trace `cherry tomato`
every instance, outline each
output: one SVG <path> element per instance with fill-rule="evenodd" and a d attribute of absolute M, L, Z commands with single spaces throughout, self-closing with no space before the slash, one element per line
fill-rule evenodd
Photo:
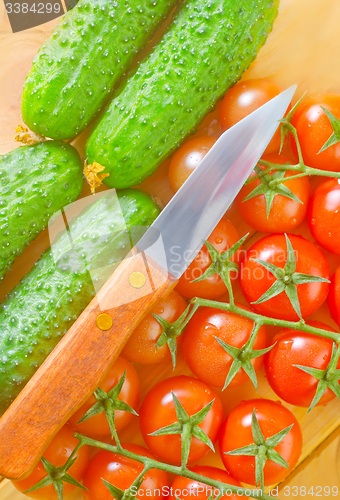
<path fill-rule="evenodd" d="M 294 415 L 280 403 L 265 399 L 254 399 L 243 402 L 233 409 L 226 419 L 221 431 L 220 448 L 222 460 L 225 466 L 236 479 L 246 484 L 255 485 L 255 456 L 235 456 L 227 455 L 226 452 L 246 446 L 254 443 L 251 426 L 252 414 L 255 407 L 256 416 L 265 439 L 269 438 L 294 423 L 291 430 L 275 449 L 288 463 L 289 470 L 268 459 L 264 468 L 264 484 L 268 486 L 282 481 L 296 465 L 302 451 L 302 435 L 300 426 Z"/>
<path fill-rule="evenodd" d="M 211 258 L 205 244 L 181 277 L 177 285 L 176 290 L 182 295 L 188 298 L 199 297 L 207 299 L 214 299 L 226 293 L 227 289 L 223 281 L 217 273 L 199 282 L 191 282 L 199 277 L 207 270 L 211 263 Z M 240 239 L 240 235 L 234 226 L 227 220 L 222 218 L 211 234 L 208 240 L 220 253 L 222 253 L 236 243 Z M 235 263 L 239 260 L 241 253 L 240 249 L 232 259 Z"/>
<path fill-rule="evenodd" d="M 301 103 L 296 110 L 292 120 L 292 124 L 296 129 L 301 148 L 302 154 L 305 164 L 311 167 L 323 170 L 340 171 L 340 143 L 335 144 L 319 154 L 320 150 L 333 133 L 333 129 L 327 116 L 320 106 L 325 108 L 338 118 L 340 118 L 340 95 L 330 94 L 312 96 Z M 294 154 L 297 155 L 297 148 L 294 138 L 291 143 Z"/>
<path fill-rule="evenodd" d="M 220 114 L 220 120 L 223 131 L 231 127 L 280 93 L 283 90 L 273 82 L 267 79 L 250 79 L 238 83 L 227 92 L 223 99 Z M 280 147 L 280 132 L 278 128 L 265 151 L 266 154 L 275 153 L 279 151 Z"/>
<path fill-rule="evenodd" d="M 171 500 L 177 500 L 178 497 L 181 500 L 186 500 L 189 498 L 194 498 L 197 500 L 207 500 L 212 489 L 212 487 L 201 482 L 180 476 L 176 476 L 173 481 L 170 488 L 170 494 L 169 496 Z M 191 468 L 192 471 L 205 477 L 228 484 L 237 486 L 241 486 L 239 482 L 235 479 L 232 476 L 229 472 L 215 467 L 207 466 L 199 466 L 197 465 Z M 239 500 L 240 496 L 236 494 L 231 494 L 231 491 L 226 488 L 226 494 L 221 497 L 221 499 L 226 500 L 228 499 Z M 218 489 L 214 493 L 219 494 Z"/>
<path fill-rule="evenodd" d="M 330 310 L 331 315 L 334 321 L 340 326 L 340 265 L 336 270 L 332 277 L 330 289 L 327 301 L 328 301 L 328 306 Z"/>
<path fill-rule="evenodd" d="M 162 460 L 179 465 L 181 461 L 181 435 L 150 436 L 154 431 L 176 422 L 177 418 L 172 396 L 172 392 L 176 395 L 183 407 L 190 416 L 194 415 L 213 400 L 215 400 L 208 414 L 199 426 L 208 436 L 212 442 L 216 440 L 223 417 L 222 403 L 218 395 L 208 386 L 195 378 L 184 376 L 179 376 L 164 380 L 153 387 L 146 397 L 140 410 L 140 426 L 143 437 L 147 445 L 154 454 Z M 189 458 L 189 463 L 196 461 L 206 455 L 210 448 L 193 436 L 191 443 Z"/>
<path fill-rule="evenodd" d="M 202 136 L 190 140 L 184 143 L 175 153 L 172 157 L 169 168 L 169 177 L 170 185 L 173 191 L 177 192 L 182 185 L 216 142 L 217 138 L 209 136 Z"/>
<path fill-rule="evenodd" d="M 285 235 L 279 234 L 265 237 L 255 243 L 246 253 L 240 267 L 240 284 L 246 300 L 250 303 L 257 301 L 273 284 L 276 280 L 273 274 L 252 259 L 260 259 L 283 269 L 287 259 L 287 248 Z M 290 234 L 288 236 L 295 253 L 296 263 L 296 273 L 319 276 L 329 280 L 330 274 L 328 262 L 322 253 L 314 244 L 300 236 Z M 329 289 L 329 283 L 325 282 L 297 284 L 297 293 L 303 319 L 316 311 L 326 299 Z M 260 304 L 252 304 L 252 308 L 260 314 L 292 321 L 300 320 L 284 291 L 280 294 Z"/>
<path fill-rule="evenodd" d="M 132 459 L 104 450 L 102 450 L 92 458 L 85 472 L 84 481 L 84 485 L 89 491 L 84 491 L 84 500 L 112 500 L 113 496 L 106 487 L 102 479 L 104 479 L 122 490 L 128 489 L 143 469 L 143 464 Z M 160 470 L 152 469 L 145 473 L 144 479 L 139 490 L 140 494 L 135 495 L 137 499 L 161 500 L 164 496 L 161 491 L 166 488 L 168 484 L 168 480 L 166 472 Z M 123 448 L 136 454 L 154 459 L 154 457 L 146 448 L 133 444 L 124 444 Z"/>
<path fill-rule="evenodd" d="M 273 348 L 266 356 L 265 364 L 266 374 L 269 383 L 276 394 L 285 401 L 290 404 L 303 407 L 309 407 L 315 395 L 319 381 L 315 378 L 296 367 L 293 365 L 300 365 L 325 370 L 331 358 L 333 344 L 332 340 L 296 330 L 287 329 L 283 329 L 273 338 L 273 343 L 277 342 Z M 318 404 L 324 404 L 333 399 L 336 395 L 329 389 L 327 389 Z M 328 326 L 320 322 L 314 321 L 310 321 L 310 325 L 330 331 L 334 331 Z M 340 368 L 340 361 L 337 366 Z"/>
<path fill-rule="evenodd" d="M 325 181 L 317 187 L 312 197 L 308 213 L 308 224 L 313 237 L 322 247 L 333 253 L 340 255 L 340 180 L 332 178 Z"/>
<path fill-rule="evenodd" d="M 251 226 L 258 231 L 266 233 L 277 233 L 288 232 L 299 225 L 306 216 L 310 193 L 310 184 L 307 176 L 291 180 L 283 183 L 301 202 L 296 201 L 280 194 L 275 195 L 268 218 L 266 213 L 267 206 L 264 194 L 259 195 L 246 201 L 242 201 L 262 182 L 258 179 L 255 179 L 247 185 L 242 188 L 236 199 L 238 210 L 245 221 Z M 291 163 L 290 159 L 282 155 L 267 155 L 263 157 L 263 160 L 278 164 L 282 164 Z M 286 177 L 297 174 L 291 171 L 286 171 L 284 176 Z M 251 176 L 255 177 L 255 171 Z M 273 171 L 269 175 L 273 175 Z"/>
<path fill-rule="evenodd" d="M 56 467 L 60 467 L 64 465 L 79 442 L 73 435 L 74 431 L 67 424 L 60 429 L 51 442 L 43 455 L 50 463 Z M 76 455 L 77 459 L 73 465 L 66 472 L 78 481 L 82 480 L 86 468 L 89 460 L 89 453 L 88 448 L 85 444 L 77 451 Z M 12 481 L 15 488 L 21 492 L 24 492 L 42 480 L 47 474 L 47 473 L 40 460 L 33 471 L 26 479 L 18 481 Z M 32 498 L 46 500 L 57 500 L 57 495 L 53 485 L 51 484 L 42 488 L 30 493 L 25 494 Z M 64 495 L 68 494 L 76 487 L 68 483 L 64 483 Z"/>
<path fill-rule="evenodd" d="M 217 337 L 232 346 L 240 348 L 245 344 L 251 335 L 254 323 L 250 320 L 246 318 L 230 312 L 207 307 L 201 308 L 196 312 L 186 328 L 183 340 L 183 350 L 185 359 L 190 369 L 199 379 L 208 384 L 218 387 L 223 387 L 226 378 L 231 366 L 233 359 L 220 345 L 215 337 Z M 267 347 L 267 336 L 265 327 L 262 326 L 257 335 L 253 349 L 263 349 Z M 234 387 L 245 383 L 250 380 L 242 368 L 240 369 L 235 376 L 228 387 Z M 263 363 L 263 356 L 251 360 L 256 372 L 259 370 Z M 249 308 L 239 304 L 236 304 L 243 309 L 250 310 Z"/>
<path fill-rule="evenodd" d="M 158 363 L 170 357 L 170 352 L 167 344 L 161 347 L 156 348 L 156 344 L 162 332 L 162 327 L 152 314 L 156 314 L 160 316 L 171 323 L 178 319 L 181 314 L 185 311 L 187 305 L 184 299 L 176 291 L 172 291 L 167 297 L 161 299 L 154 308 L 141 322 L 134 331 L 131 337 L 123 349 L 122 354 L 128 359 L 133 362 L 144 364 L 151 364 Z"/>
<path fill-rule="evenodd" d="M 107 393 L 115 386 L 126 370 L 126 376 L 119 398 L 135 409 L 137 409 L 139 402 L 140 383 L 138 375 L 135 369 L 131 363 L 120 356 L 109 370 L 100 384 L 99 387 Z M 77 423 L 86 412 L 98 401 L 93 394 L 70 419 L 69 424 L 78 432 L 95 439 L 99 437 L 109 436 L 111 433 L 104 411 L 79 424 Z M 115 413 L 115 423 L 117 431 L 121 430 L 130 422 L 133 417 L 131 413 L 118 410 Z"/>

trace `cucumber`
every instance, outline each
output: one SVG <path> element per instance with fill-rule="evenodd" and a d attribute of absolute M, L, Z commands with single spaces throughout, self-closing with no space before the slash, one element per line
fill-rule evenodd
<path fill-rule="evenodd" d="M 0 156 L 0 282 L 11 267 L 15 257 L 22 253 L 25 247 L 46 227 L 51 216 L 66 205 L 76 200 L 80 194 L 83 186 L 82 164 L 77 149 L 63 142 L 47 141 L 36 145 L 20 147 L 3 156 Z"/>
<path fill-rule="evenodd" d="M 121 211 L 117 209 L 117 200 L 110 193 L 103 196 L 70 223 L 68 228 L 42 256 L 32 269 L 11 292 L 0 306 L 0 415 L 4 412 L 44 360 L 88 304 L 101 284 L 112 271 L 112 266 L 120 261 L 129 251 L 131 238 L 133 244 L 137 241 L 146 227 L 152 223 L 159 213 L 159 208 L 149 195 L 135 188 L 117 193 Z"/>
<path fill-rule="evenodd" d="M 199 124 L 216 103 L 240 77 L 254 59 L 259 49 L 264 43 L 271 29 L 278 10 L 278 0 L 188 0 L 179 10 L 172 25 L 161 41 L 141 64 L 138 69 L 117 92 L 107 111 L 94 127 L 86 145 L 87 160 L 90 165 L 95 162 L 106 168 L 104 172 L 110 175 L 103 181 L 110 187 L 123 188 L 138 184 L 155 171 L 161 164 L 183 141 L 187 136 L 195 131 Z"/>
<path fill-rule="evenodd" d="M 63 18 L 54 31 L 52 35 L 41 48 L 33 62 L 32 68 L 25 82 L 22 97 L 22 114 L 24 122 L 33 131 L 41 135 L 55 139 L 69 139 L 75 137 L 89 125 L 108 98 L 113 88 L 129 67 L 135 56 L 146 44 L 160 24 L 179 0 L 126 0 L 122 1 L 106 0 L 80 0 Z"/>

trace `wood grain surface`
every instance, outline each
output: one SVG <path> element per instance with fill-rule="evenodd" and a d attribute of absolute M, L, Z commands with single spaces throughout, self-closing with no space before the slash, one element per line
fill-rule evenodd
<path fill-rule="evenodd" d="M 305 92 L 310 95 L 321 92 L 340 92 L 339 35 L 340 4 L 339 0 L 281 0 L 279 15 L 266 44 L 261 50 L 257 59 L 246 73 L 243 78 L 269 77 L 284 88 L 296 83 L 298 87 L 296 97 L 300 96 Z M 41 43 L 48 37 L 53 23 L 12 35 L 2 2 L 0 4 L 0 86 L 1 90 L 0 109 L 0 152 L 4 153 L 19 145 L 13 142 L 14 128 L 20 121 L 20 99 L 22 86 L 32 60 Z M 304 445 L 301 459 L 302 467 L 296 470 L 288 479 L 293 484 L 317 485 L 320 480 L 319 471 L 329 476 L 329 485 L 334 484 L 340 485 L 340 480 L 337 474 L 339 456 L 333 452 L 338 441 L 338 434 L 331 436 L 340 423 L 340 402 L 336 400 L 323 407 L 319 407 L 307 415 L 305 409 L 288 406 L 298 418 L 302 426 Z M 29 269 L 49 243 L 48 235 L 45 231 L 18 259 L 0 287 L 0 296 L 2 299 Z M 191 375 L 180 353 L 177 367 L 173 373 L 170 363 L 152 367 L 139 365 L 137 369 L 141 380 L 141 398 L 161 379 L 182 373 Z M 259 390 L 256 395 L 250 383 L 240 388 L 228 389 L 220 394 L 224 405 L 225 415 L 243 399 L 255 397 L 266 397 L 276 400 L 280 399 L 271 391 L 262 373 L 259 382 Z M 160 197 L 166 204 L 172 196 L 167 177 L 168 161 L 147 181 L 141 187 L 151 194 Z M 120 433 L 122 441 L 143 444 L 137 418 Z M 205 120 L 197 134 L 219 136 L 218 109 Z M 26 498 L 5 480 L 0 487 L 0 500 L 18 500 Z M 228 215 L 243 235 L 250 229 L 233 208 Z M 320 449 L 320 445 L 325 451 L 326 462 L 332 460 L 332 466 L 321 468 L 317 451 L 308 458 L 314 450 Z M 314 317 L 334 326 L 325 305 Z M 222 466 L 218 454 L 208 454 L 201 463 Z M 84 158 L 84 143 L 88 132 L 84 132 L 74 143 Z M 325 252 L 333 270 L 340 263 L 339 258 Z M 295 231 L 311 239 L 306 223 Z M 263 235 L 253 232 L 249 245 Z M 74 499 L 82 499 L 82 492 L 71 494 Z M 236 295 L 238 301 L 245 302 L 238 289 Z M 89 195 L 86 187 L 82 195 Z M 293 498 L 303 498 L 299 495 Z"/>

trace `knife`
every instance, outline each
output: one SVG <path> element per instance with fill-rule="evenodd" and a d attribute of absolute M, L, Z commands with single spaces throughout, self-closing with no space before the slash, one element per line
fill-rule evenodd
<path fill-rule="evenodd" d="M 115 360 L 136 326 L 158 300 L 173 289 L 181 275 L 197 254 L 203 244 L 236 196 L 270 141 L 294 94 L 295 86 L 283 92 L 228 130 L 222 135 L 131 252 L 122 262 L 30 380 L 0 420 L 0 474 L 11 479 L 22 479 L 30 473 L 55 434 L 94 391 L 108 368 Z"/>

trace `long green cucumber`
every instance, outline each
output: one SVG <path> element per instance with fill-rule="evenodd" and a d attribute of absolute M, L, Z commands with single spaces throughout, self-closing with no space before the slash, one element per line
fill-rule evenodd
<path fill-rule="evenodd" d="M 25 247 L 46 227 L 51 216 L 66 205 L 76 200 L 80 194 L 83 186 L 82 163 L 77 150 L 64 142 L 48 141 L 31 146 L 20 147 L 3 156 L 0 156 L 0 282 L 11 267 L 15 257 L 22 253 Z"/>
<path fill-rule="evenodd" d="M 159 213 L 159 208 L 148 194 L 135 189 L 128 189 L 118 193 L 120 209 L 118 210 L 117 199 L 109 193 L 97 200 L 69 225 L 69 229 L 63 233 L 0 305 L 0 414 L 2 414 L 55 346 L 88 304 L 98 288 L 112 270 L 111 266 L 120 261 L 129 252 L 131 239 L 135 242 L 148 225 L 152 223 Z"/>
<path fill-rule="evenodd" d="M 67 139 L 75 137 L 90 124 L 109 96 L 113 88 L 128 69 L 137 53 L 145 46 L 147 42 L 178 0 L 118 0 L 80 0 L 76 6 L 65 15 L 51 36 L 41 48 L 33 62 L 32 68 L 25 82 L 22 98 L 22 114 L 24 122 L 32 131 L 54 139 Z"/>
<path fill-rule="evenodd" d="M 161 41 L 141 64 L 138 69 L 117 92 L 107 111 L 94 127 L 86 145 L 86 151 L 89 164 L 96 162 L 103 166 L 109 175 L 104 181 L 110 187 L 122 188 L 138 184 L 154 172 L 157 168 L 182 142 L 198 125 L 224 94 L 241 76 L 251 63 L 270 32 L 278 10 L 278 0 L 187 0 L 179 10 L 172 25 Z"/>

